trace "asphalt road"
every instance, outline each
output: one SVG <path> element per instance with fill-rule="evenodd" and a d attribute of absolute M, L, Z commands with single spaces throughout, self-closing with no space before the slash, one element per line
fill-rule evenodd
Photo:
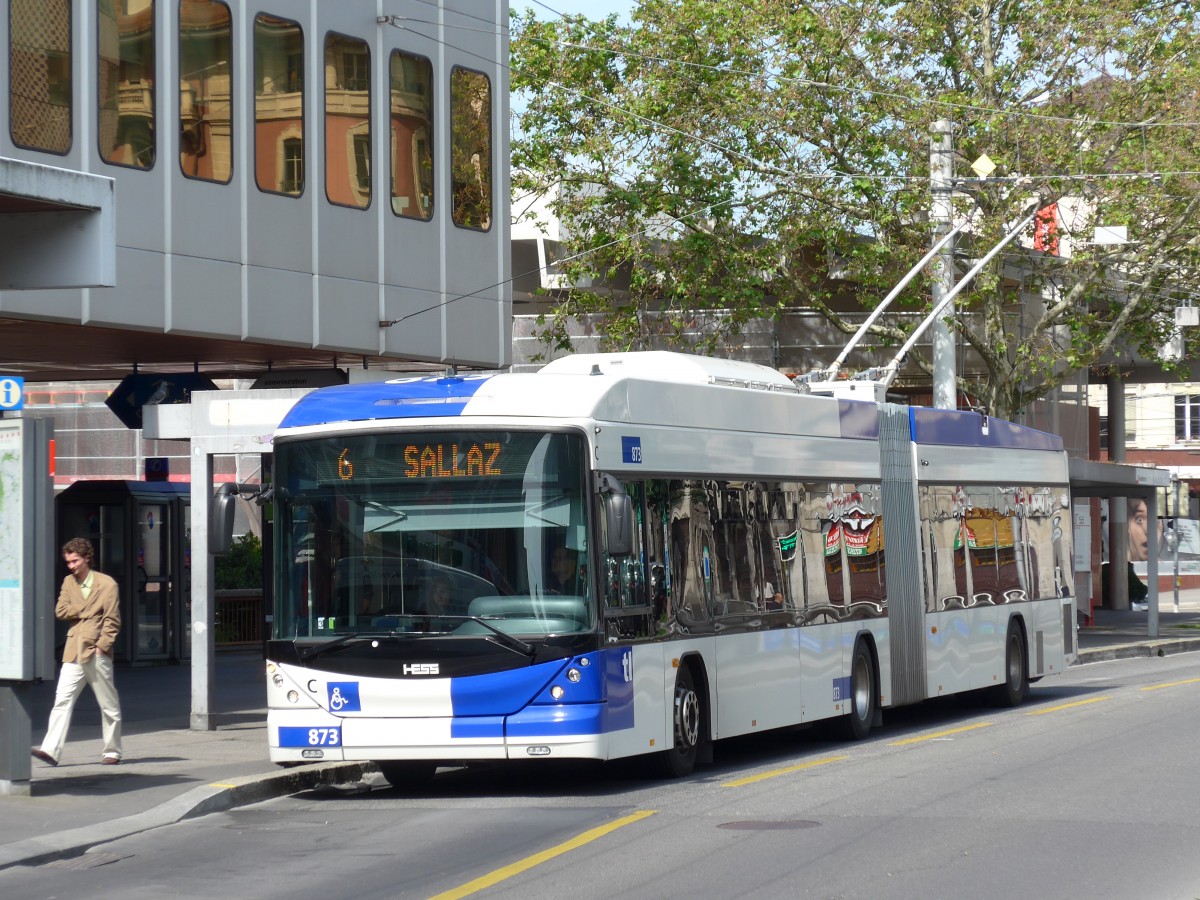
<path fill-rule="evenodd" d="M 1046 898 L 1194 898 L 1200 895 L 1200 754 L 1200 657 L 1129 659 L 1080 667 L 1035 686 L 1027 706 L 1003 711 L 956 700 L 888 713 L 884 727 L 862 743 L 845 743 L 816 728 L 719 744 L 715 763 L 688 779 L 666 783 L 644 775 L 640 765 L 442 770 L 425 789 L 403 793 L 375 777 L 359 786 L 305 793 L 174 825 L 97 848 L 80 858 L 0 873 L 0 896 L 7 900 L 75 896 L 139 898 L 374 898 L 452 896 L 589 898 L 593 897 Z"/>

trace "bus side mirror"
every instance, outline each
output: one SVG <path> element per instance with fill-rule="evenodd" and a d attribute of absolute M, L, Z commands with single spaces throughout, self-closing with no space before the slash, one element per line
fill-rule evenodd
<path fill-rule="evenodd" d="M 601 495 L 605 516 L 607 544 L 606 551 L 609 556 L 629 556 L 633 551 L 633 506 L 631 498 L 623 489 L 617 479 L 605 473 L 601 479 Z"/>
<path fill-rule="evenodd" d="M 209 554 L 213 556 L 221 556 L 229 553 L 232 547 L 235 506 L 239 485 L 232 483 L 225 483 L 220 485 L 213 498 L 210 514 L 208 542 Z"/>

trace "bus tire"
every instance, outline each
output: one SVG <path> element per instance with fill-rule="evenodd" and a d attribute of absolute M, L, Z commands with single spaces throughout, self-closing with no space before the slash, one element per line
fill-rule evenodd
<path fill-rule="evenodd" d="M 850 708 L 845 723 L 846 736 L 854 740 L 863 740 L 869 735 L 876 715 L 877 693 L 873 657 L 864 640 L 859 640 L 855 646 L 850 676 Z"/>
<path fill-rule="evenodd" d="M 410 788 L 425 784 L 431 779 L 436 769 L 436 763 L 424 761 L 392 761 L 376 761 L 375 765 L 388 783 L 398 789 Z"/>
<path fill-rule="evenodd" d="M 1023 703 L 1028 693 L 1028 680 L 1024 637 L 1022 629 L 1015 620 L 1009 623 L 1005 647 L 1004 682 L 991 689 L 990 697 L 995 704 L 1002 707 L 1016 707 Z"/>
<path fill-rule="evenodd" d="M 701 696 L 696 689 L 691 671 L 686 665 L 681 665 L 677 674 L 672 703 L 672 713 L 674 746 L 662 752 L 660 758 L 662 772 L 666 777 L 677 778 L 690 775 L 694 769 L 701 739 L 702 724 L 704 720 Z"/>

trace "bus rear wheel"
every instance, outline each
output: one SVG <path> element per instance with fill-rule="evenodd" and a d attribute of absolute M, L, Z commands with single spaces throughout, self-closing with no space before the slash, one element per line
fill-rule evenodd
<path fill-rule="evenodd" d="M 701 696 L 697 693 L 691 672 L 685 665 L 678 670 L 673 697 L 673 728 L 674 746 L 662 752 L 660 759 L 663 775 L 674 778 L 684 777 L 692 773 L 697 758 L 703 720 Z"/>
<path fill-rule="evenodd" d="M 436 763 L 421 761 L 376 761 L 375 765 L 388 783 L 398 789 L 412 788 L 425 784 L 431 779 L 436 769 Z"/>
<path fill-rule="evenodd" d="M 874 665 L 871 654 L 862 640 L 856 643 L 850 675 L 850 709 L 846 721 L 847 736 L 855 740 L 863 740 L 869 735 L 876 713 L 877 693 L 875 689 Z"/>
<path fill-rule="evenodd" d="M 1020 627 L 1014 622 L 1010 622 L 1005 644 L 1005 679 L 1003 683 L 991 689 L 991 698 L 996 705 L 1003 707 L 1015 707 L 1023 703 L 1028 693 L 1028 681 L 1024 638 Z"/>

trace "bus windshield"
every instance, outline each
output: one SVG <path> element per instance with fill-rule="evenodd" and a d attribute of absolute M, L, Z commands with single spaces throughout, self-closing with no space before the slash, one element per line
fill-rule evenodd
<path fill-rule="evenodd" d="M 279 640 L 413 632 L 484 636 L 495 633 L 534 635 L 590 631 L 596 619 L 587 570 L 588 535 L 583 442 L 579 434 L 514 431 L 441 431 L 342 435 L 280 442 L 275 445 L 276 579 L 273 637 Z"/>

